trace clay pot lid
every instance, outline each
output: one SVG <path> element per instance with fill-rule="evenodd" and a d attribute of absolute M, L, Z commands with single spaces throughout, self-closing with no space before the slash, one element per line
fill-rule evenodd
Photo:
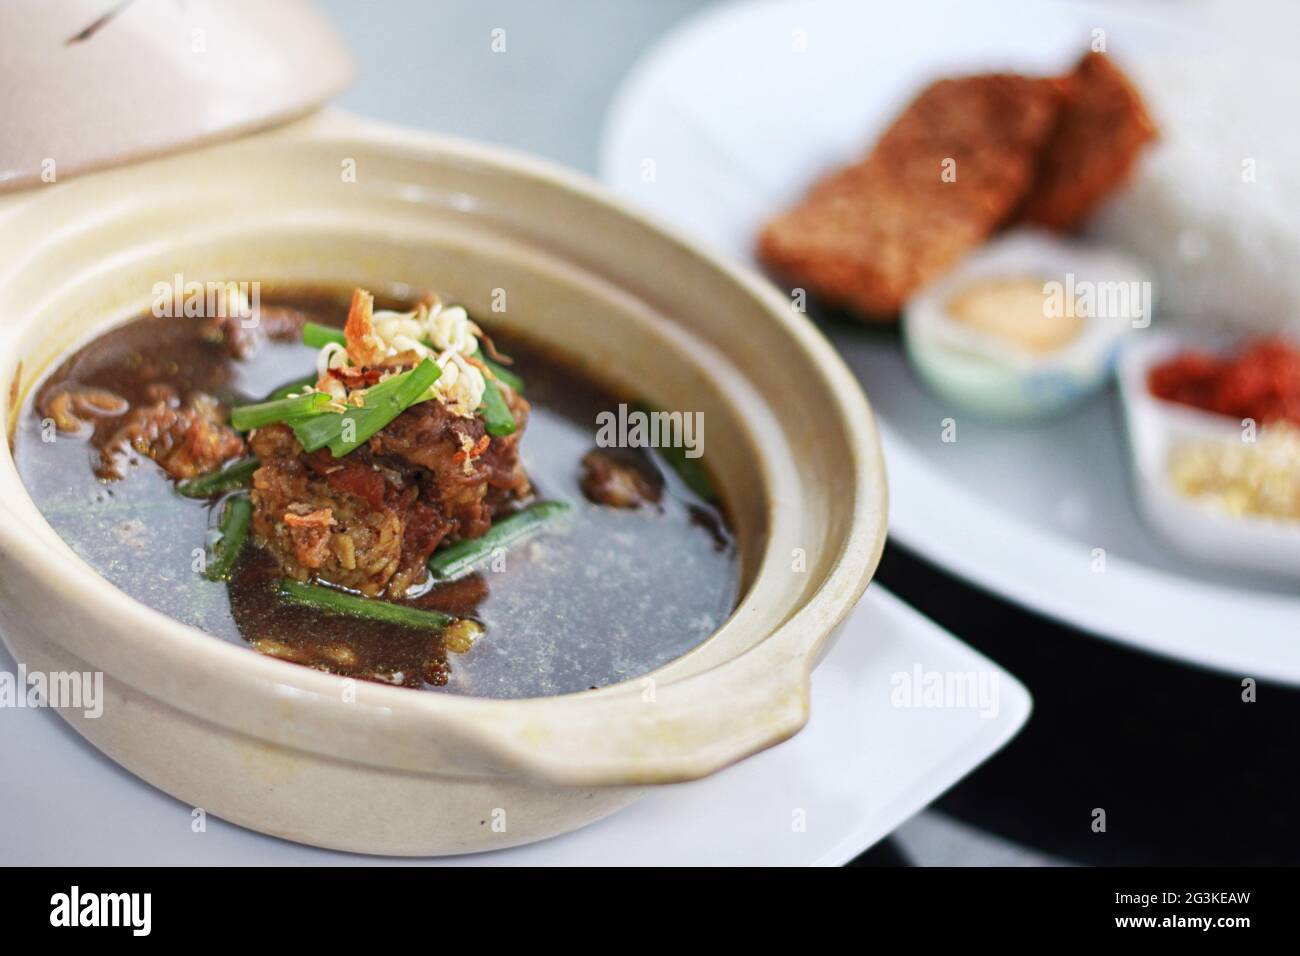
<path fill-rule="evenodd" d="M 0 5 L 0 191 L 12 191 L 64 179 L 97 168 L 121 164 L 278 124 L 313 110 L 348 85 L 354 74 L 353 60 L 330 23 L 306 0 L 154 0 L 8 0 Z"/>

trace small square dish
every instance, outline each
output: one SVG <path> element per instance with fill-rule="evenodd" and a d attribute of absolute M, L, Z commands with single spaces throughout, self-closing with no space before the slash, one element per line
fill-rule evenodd
<path fill-rule="evenodd" d="M 1150 371 L 1191 348 L 1221 355 L 1235 345 L 1231 339 L 1209 335 L 1193 338 L 1152 329 L 1134 337 L 1120 357 L 1118 377 L 1128 435 L 1136 497 L 1146 521 L 1174 546 L 1199 561 L 1300 578 L 1300 522 L 1253 512 L 1248 507 L 1224 506 L 1224 493 L 1191 495 L 1179 489 L 1178 468 L 1185 486 L 1187 469 L 1203 467 L 1198 458 L 1229 456 L 1221 471 L 1245 483 L 1253 479 L 1245 473 L 1263 452 L 1259 445 L 1270 432 L 1250 418 L 1240 419 L 1157 398 L 1148 385 Z"/>

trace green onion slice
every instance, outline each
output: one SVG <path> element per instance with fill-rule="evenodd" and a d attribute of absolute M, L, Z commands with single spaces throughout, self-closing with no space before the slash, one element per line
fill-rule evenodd
<path fill-rule="evenodd" d="M 456 619 L 442 613 L 365 597 L 322 585 L 302 583 L 291 579 L 282 579 L 277 586 L 278 595 L 291 603 L 328 613 L 403 625 L 424 630 L 441 630 Z"/>
<path fill-rule="evenodd" d="M 570 505 L 561 501 L 540 502 L 496 522 L 487 533 L 478 538 L 462 540 L 433 555 L 428 564 L 431 573 L 440 580 L 449 580 L 465 575 L 476 565 L 490 556 L 493 551 L 532 536 L 570 510 Z"/>
<path fill-rule="evenodd" d="M 259 461 L 254 455 L 240 459 L 215 472 L 177 482 L 176 489 L 182 496 L 193 498 L 205 498 L 217 493 L 244 487 L 248 485 L 252 475 L 260 465 Z"/>
<path fill-rule="evenodd" d="M 323 412 L 325 407 L 332 400 L 329 394 L 322 392 L 313 392 L 294 397 L 275 399 L 270 401 L 237 407 L 231 412 L 231 424 L 237 431 L 246 432 L 252 429 L 281 422 L 291 422 Z"/>
<path fill-rule="evenodd" d="M 245 495 L 238 495 L 230 498 L 225 504 L 219 525 L 218 536 L 210 547 L 205 570 L 206 577 L 213 581 L 228 581 L 235 562 L 246 540 L 252 513 L 251 500 Z"/>
<path fill-rule="evenodd" d="M 478 360 L 482 362 L 496 378 L 503 382 L 516 392 L 523 393 L 525 382 L 519 375 L 508 368 L 482 355 L 478 355 Z"/>
<path fill-rule="evenodd" d="M 719 498 L 701 458 L 688 458 L 685 453 L 686 449 L 680 447 L 667 445 L 654 449 L 658 454 L 674 471 L 687 487 L 705 502 L 716 503 Z M 640 402 L 635 409 L 650 415 L 660 411 L 656 407 Z"/>
<path fill-rule="evenodd" d="M 343 330 L 310 321 L 306 321 L 303 326 L 302 333 L 302 340 L 305 345 L 319 349 L 330 343 L 336 343 L 342 345 L 347 345 Z"/>
<path fill-rule="evenodd" d="M 329 412 L 296 420 L 291 423 L 296 436 L 306 452 L 310 453 L 327 446 L 335 458 L 342 457 L 361 445 L 405 410 L 425 398 L 428 390 L 440 378 L 441 370 L 431 359 L 425 359 L 416 368 L 384 380 L 365 391 L 363 406 L 351 407 L 341 413 Z"/>
<path fill-rule="evenodd" d="M 494 437 L 508 435 L 515 432 L 517 424 L 512 412 L 494 381 L 485 378 L 485 387 L 480 408 L 488 434 Z"/>

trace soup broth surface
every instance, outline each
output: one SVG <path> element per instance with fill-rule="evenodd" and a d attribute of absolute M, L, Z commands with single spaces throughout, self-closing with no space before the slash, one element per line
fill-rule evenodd
<path fill-rule="evenodd" d="M 505 552 L 495 564 L 403 602 L 477 620 L 486 630 L 468 650 L 448 647 L 440 634 L 328 614 L 285 604 L 273 592 L 279 575 L 272 557 L 251 543 L 244 548 L 229 585 L 210 581 L 202 575 L 202 555 L 220 516 L 222 501 L 185 499 L 156 462 L 142 456 L 125 465 L 122 480 L 102 481 L 93 472 L 100 455 L 92 435 L 58 433 L 41 417 L 42 396 L 70 385 L 104 388 L 134 405 L 148 401 L 151 386 L 167 385 L 183 397 L 201 390 L 228 406 L 260 401 L 277 386 L 313 374 L 316 351 L 297 342 L 266 340 L 247 358 L 235 359 L 203 333 L 204 319 L 145 316 L 111 330 L 70 355 L 33 390 L 14 433 L 14 453 L 22 480 L 47 521 L 89 565 L 126 593 L 174 619 L 270 655 L 331 672 L 429 690 L 505 698 L 553 695 L 603 686 L 646 673 L 695 647 L 720 626 L 737 602 L 739 571 L 736 549 L 722 510 L 694 493 L 657 451 L 645 452 L 645 462 L 665 482 L 659 503 L 629 510 L 590 503 L 581 490 L 582 457 L 595 447 L 598 412 L 614 411 L 629 398 L 616 396 L 572 366 L 520 341 L 496 340 L 524 380 L 532 410 L 520 448 L 538 499 L 567 501 L 573 509 L 553 527 Z M 302 293 L 267 305 L 301 311 L 311 320 L 339 327 L 348 309 L 331 295 Z"/>

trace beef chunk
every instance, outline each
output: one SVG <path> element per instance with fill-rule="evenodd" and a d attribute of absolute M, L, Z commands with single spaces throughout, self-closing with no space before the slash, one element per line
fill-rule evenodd
<path fill-rule="evenodd" d="M 336 460 L 326 448 L 306 455 L 288 426 L 278 425 L 256 430 L 250 443 L 262 464 L 253 477 L 253 532 L 289 576 L 302 580 L 314 577 L 368 594 L 399 596 L 424 578 L 427 558 L 441 543 L 484 535 L 498 507 L 531 491 L 518 457 L 517 443 L 529 410 L 521 396 L 507 395 L 520 427 L 513 435 L 492 439 L 479 419 L 456 416 L 438 401 L 425 402 L 406 410 L 362 447 Z"/>
<path fill-rule="evenodd" d="M 584 494 L 591 502 L 617 508 L 632 509 L 658 502 L 662 495 L 662 479 L 643 456 L 612 449 L 595 449 L 582 458 L 583 473 L 580 484 Z"/>
<path fill-rule="evenodd" d="M 436 477 L 424 504 L 436 509 L 449 520 L 454 521 L 461 537 L 479 537 L 490 527 L 491 511 L 485 500 L 486 482 L 482 467 L 477 461 L 490 441 L 480 419 L 454 416 L 440 402 L 430 401 L 416 406 L 401 415 L 370 440 L 370 453 L 392 460 L 407 469 L 422 470 Z"/>
<path fill-rule="evenodd" d="M 262 463 L 252 478 L 253 534 L 271 552 L 286 575 L 303 581 L 314 575 L 372 596 L 381 593 L 403 566 L 403 544 L 406 510 L 418 491 L 397 475 L 385 476 L 362 450 L 335 461 L 326 449 L 307 456 L 287 425 L 275 425 L 255 431 L 250 446 Z M 412 579 L 421 557 L 409 554 L 406 560 L 407 578 Z"/>
<path fill-rule="evenodd" d="M 244 440 L 222 420 L 220 405 L 210 396 L 198 392 L 182 405 L 171 392 L 160 396 L 152 404 L 136 408 L 124 417 L 114 434 L 101 446 L 100 464 L 96 471 L 98 477 L 109 480 L 122 478 L 121 462 L 133 450 L 154 460 L 173 478 L 184 479 L 209 473 L 244 451 Z"/>

